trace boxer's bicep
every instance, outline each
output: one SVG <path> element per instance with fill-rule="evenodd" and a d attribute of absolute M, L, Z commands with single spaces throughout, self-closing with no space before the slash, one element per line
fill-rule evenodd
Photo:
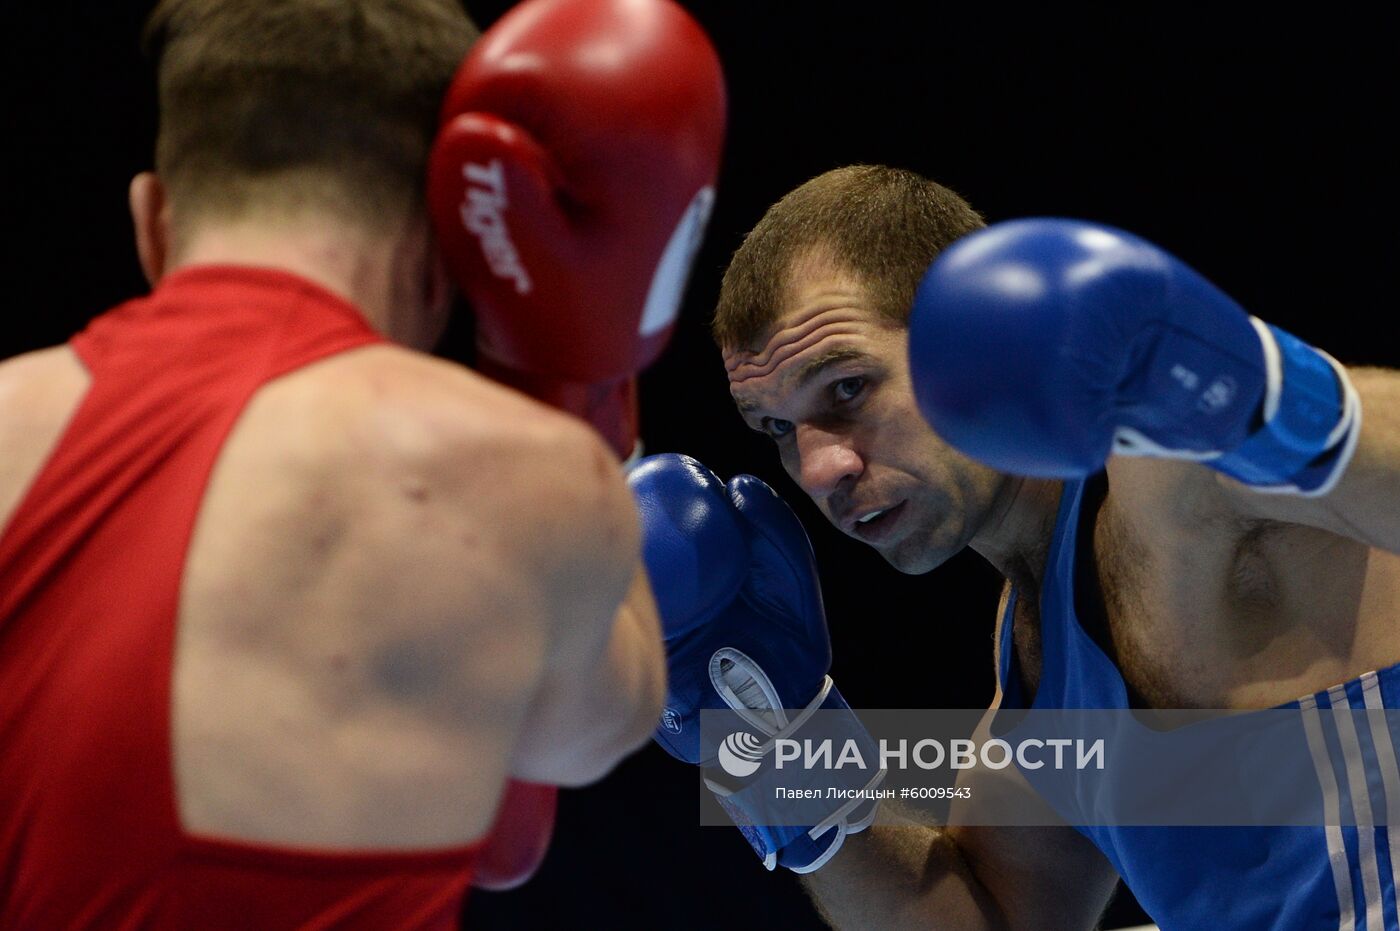
<path fill-rule="evenodd" d="M 541 682 L 529 708 L 518 739 L 513 774 L 521 778 L 569 784 L 586 783 L 604 775 L 624 755 L 645 741 L 656 719 L 664 694 L 664 658 L 654 603 L 639 557 L 639 533 L 634 505 L 612 454 L 590 438 L 571 473 L 577 477 L 577 486 L 560 502 L 565 511 L 552 521 L 558 532 L 543 545 L 541 583 L 549 613 L 549 637 Z"/>

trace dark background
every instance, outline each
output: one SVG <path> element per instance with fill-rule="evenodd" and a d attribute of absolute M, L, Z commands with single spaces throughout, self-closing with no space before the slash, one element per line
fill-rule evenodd
<path fill-rule="evenodd" d="M 992 694 L 991 636 L 998 578 L 979 558 L 966 553 L 927 577 L 904 577 L 829 528 L 781 472 L 768 442 L 746 430 L 728 402 L 723 368 L 705 330 L 726 258 L 769 204 L 808 177 L 841 164 L 878 161 L 917 170 L 961 192 L 991 220 L 1050 214 L 1105 221 L 1152 239 L 1191 263 L 1252 311 L 1351 362 L 1400 366 L 1393 291 L 1397 154 L 1393 133 L 1397 47 L 1393 14 L 1328 5 L 1298 15 L 1232 19 L 1160 5 L 1099 12 L 1022 12 L 1000 4 L 966 8 L 873 1 L 837 4 L 734 2 L 686 3 L 713 37 L 726 69 L 730 94 L 730 133 L 716 210 L 673 345 L 643 381 L 644 433 L 651 451 L 689 451 L 725 476 L 744 470 L 763 476 L 793 503 L 812 534 L 821 567 L 835 653 L 833 676 L 856 707 L 981 707 Z M 136 38 L 149 2 L 90 2 L 8 5 L 4 69 L 6 274 L 0 356 L 62 341 L 94 313 L 144 289 L 129 232 L 124 191 L 130 175 L 150 165 L 155 123 L 151 78 L 136 50 Z M 764 873 L 735 830 L 697 827 L 697 774 L 649 747 L 596 787 L 565 793 L 556 843 L 538 877 L 521 892 L 474 896 L 470 914 L 476 926 L 812 927 L 818 924 L 792 875 Z M 469 3 L 483 27 L 511 4 Z M 1137 917 L 1122 903 L 1113 917 Z"/>

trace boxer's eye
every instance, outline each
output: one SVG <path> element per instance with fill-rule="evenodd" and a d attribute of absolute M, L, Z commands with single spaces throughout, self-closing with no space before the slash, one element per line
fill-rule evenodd
<path fill-rule="evenodd" d="M 770 418 L 764 418 L 762 422 L 762 429 L 766 434 L 775 439 L 779 439 L 785 436 L 791 432 L 793 428 L 792 422 L 787 420 Z"/>
<path fill-rule="evenodd" d="M 861 393 L 866 383 L 865 378 L 861 376 L 851 376 L 837 381 L 832 388 L 832 394 L 836 401 L 840 403 L 851 401 Z"/>

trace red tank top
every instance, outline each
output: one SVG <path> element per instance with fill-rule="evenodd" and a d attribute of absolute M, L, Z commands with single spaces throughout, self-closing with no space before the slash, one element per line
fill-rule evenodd
<path fill-rule="evenodd" d="M 173 642 L 180 585 L 190 536 L 212 466 L 237 417 L 260 385 L 323 357 L 381 341 L 352 305 L 303 279 L 273 270 L 208 266 L 175 271 L 148 297 L 127 302 L 97 319 L 70 342 L 92 376 L 91 388 L 0 539 L 0 928 L 365 929 L 453 928 L 480 845 L 423 854 L 346 854 L 266 848 L 188 834 L 178 820 L 169 737 Z"/>

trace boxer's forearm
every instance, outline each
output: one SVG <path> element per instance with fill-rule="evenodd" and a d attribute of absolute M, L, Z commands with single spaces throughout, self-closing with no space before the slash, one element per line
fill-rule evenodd
<path fill-rule="evenodd" d="M 1349 528 L 1346 534 L 1378 548 L 1400 553 L 1400 372 L 1375 368 L 1349 370 L 1350 375 L 1361 399 L 1362 419 L 1361 432 L 1353 459 L 1337 488 L 1320 501 L 1340 527 Z"/>
<path fill-rule="evenodd" d="M 1255 517 L 1316 526 L 1390 552 L 1400 552 L 1400 371 L 1375 368 L 1349 368 L 1348 372 L 1361 400 L 1361 430 L 1353 458 L 1335 488 L 1325 496 L 1312 498 L 1289 495 L 1260 494 L 1227 478 L 1221 480 L 1234 491 L 1237 507 Z"/>
<path fill-rule="evenodd" d="M 988 891 L 979 884 L 950 833 L 930 827 L 877 825 L 846 839 L 843 849 L 825 866 L 802 879 L 822 916 L 836 929 L 878 928 L 901 929 L 988 929 L 1009 927 Z"/>
<path fill-rule="evenodd" d="M 1112 866 L 1089 840 L 1071 827 L 977 826 L 973 823 L 939 829 L 924 824 L 888 801 L 881 807 L 881 823 L 846 839 L 846 846 L 824 867 L 804 879 L 824 916 L 837 928 L 1002 929 L 1089 929 L 1095 927 L 1119 879 Z M 983 771 L 958 782 L 991 810 L 1026 804 L 1014 797 L 1030 790 L 1022 778 Z M 986 736 L 986 720 L 977 733 Z M 962 812 L 959 820 L 968 820 L 970 812 Z"/>

